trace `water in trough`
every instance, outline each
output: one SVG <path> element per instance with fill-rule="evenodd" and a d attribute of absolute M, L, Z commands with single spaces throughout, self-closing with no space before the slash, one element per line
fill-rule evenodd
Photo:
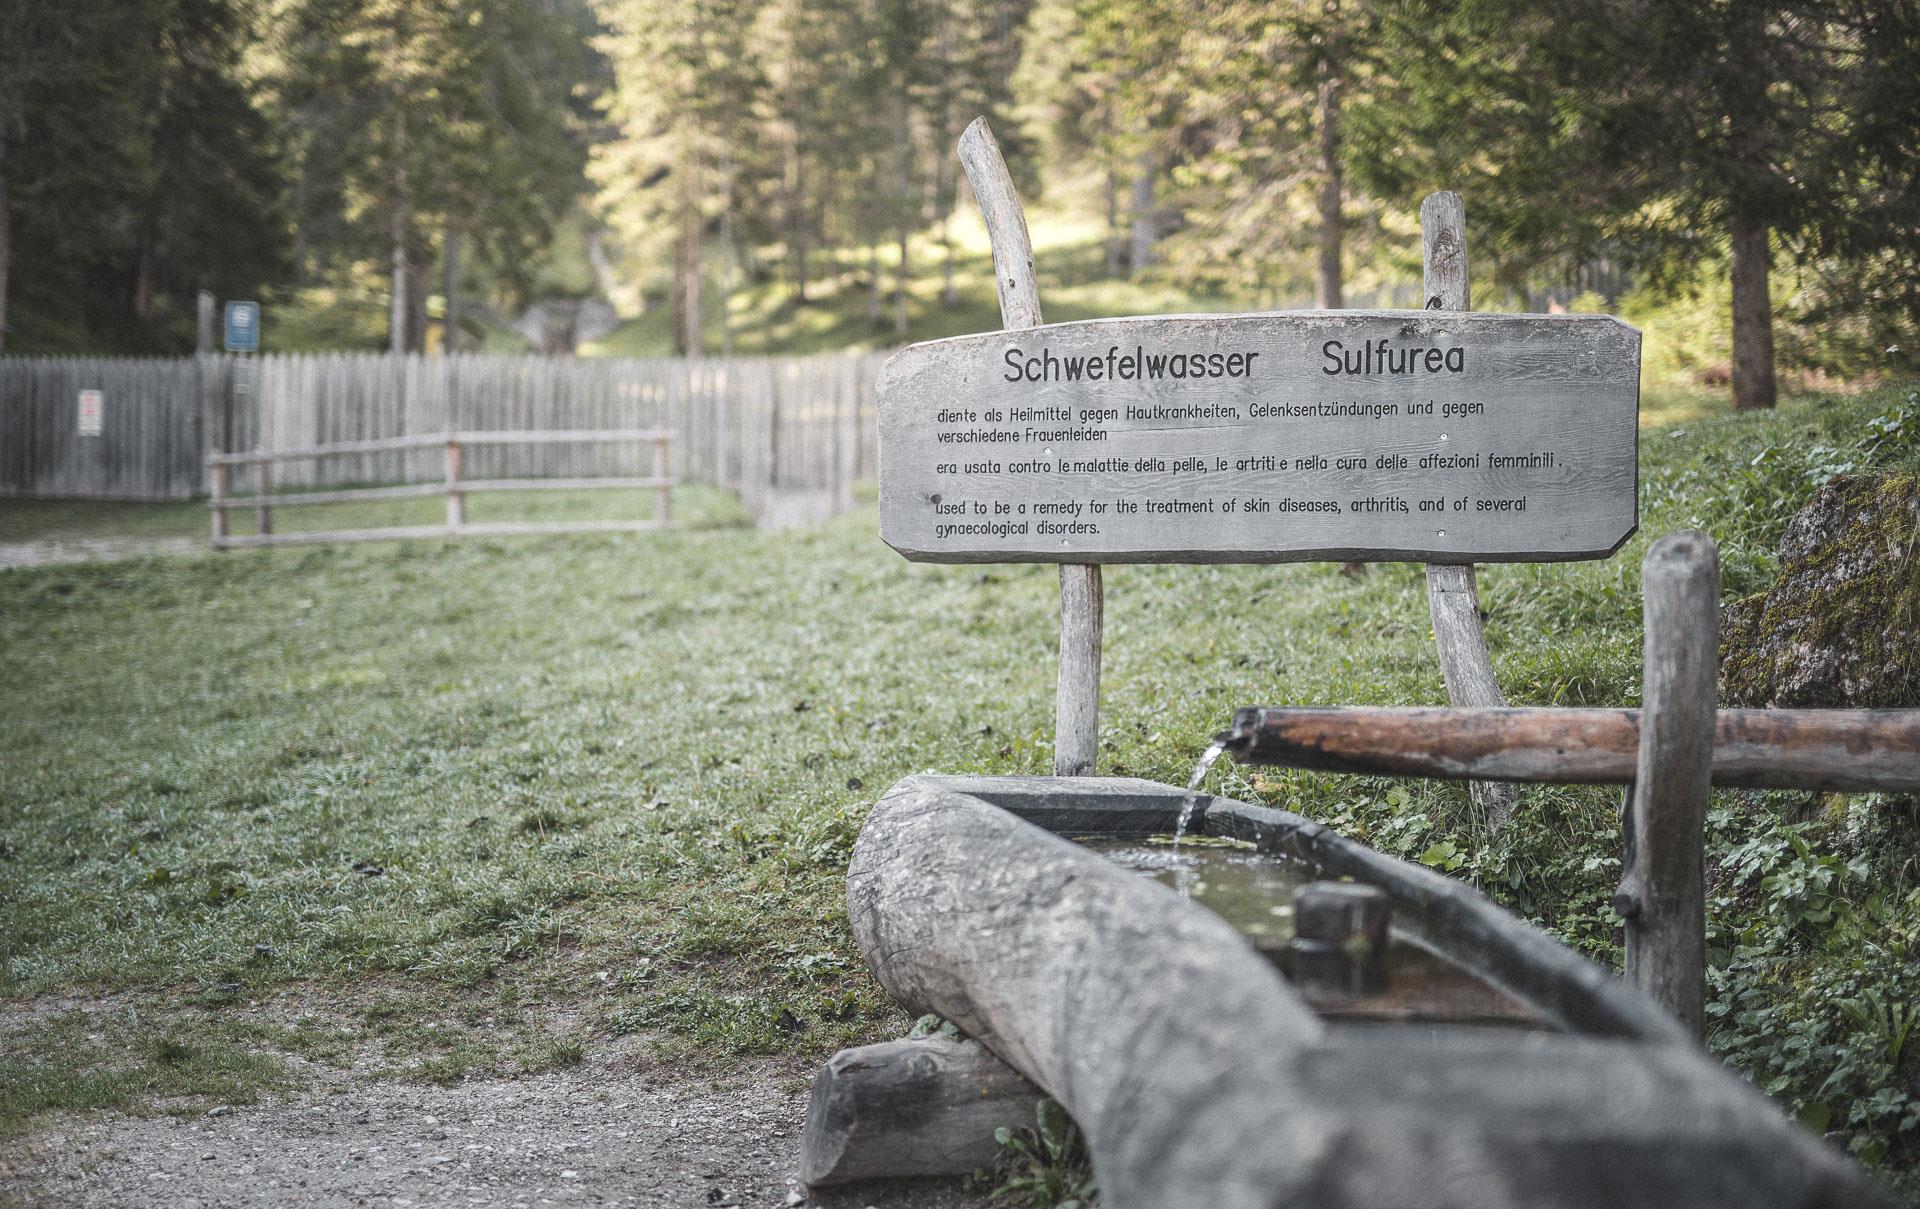
<path fill-rule="evenodd" d="M 1076 841 L 1119 865 L 1167 885 L 1227 921 L 1285 974 L 1294 930 L 1293 893 L 1324 875 L 1311 864 L 1258 850 L 1250 843 L 1200 835 L 1176 844 L 1167 837 L 1083 838 Z M 1354 1024 L 1387 1023 L 1510 1028 L 1541 1028 L 1549 1025 L 1524 1003 L 1455 965 L 1397 927 L 1389 928 L 1385 989 L 1378 994 L 1351 996 L 1322 993 L 1317 987 L 1300 987 L 1316 1010 L 1329 1019 Z"/>

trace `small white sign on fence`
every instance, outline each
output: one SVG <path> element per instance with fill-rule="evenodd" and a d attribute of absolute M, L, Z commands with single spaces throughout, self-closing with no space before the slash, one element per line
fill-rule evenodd
<path fill-rule="evenodd" d="M 77 428 L 80 436 L 101 436 L 103 431 L 104 392 L 95 388 L 78 391 Z"/>

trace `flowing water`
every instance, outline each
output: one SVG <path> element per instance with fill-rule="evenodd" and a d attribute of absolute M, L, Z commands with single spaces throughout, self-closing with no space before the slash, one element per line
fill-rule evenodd
<path fill-rule="evenodd" d="M 1176 852 L 1189 825 L 1200 794 L 1199 789 L 1214 764 L 1226 751 L 1225 743 L 1217 740 L 1210 744 L 1198 762 L 1189 782 L 1180 810 L 1173 839 L 1173 845 Z"/>

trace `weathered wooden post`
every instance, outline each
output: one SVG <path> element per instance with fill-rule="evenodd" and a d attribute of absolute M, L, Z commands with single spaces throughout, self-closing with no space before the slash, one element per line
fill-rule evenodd
<path fill-rule="evenodd" d="M 270 468 L 271 464 L 265 450 L 255 450 L 260 456 L 256 464 L 256 481 L 258 494 L 257 507 L 257 533 L 262 536 L 272 535 L 272 513 L 270 499 L 272 477 Z"/>
<path fill-rule="evenodd" d="M 446 522 L 449 529 L 456 533 L 463 528 L 465 523 L 464 494 L 461 488 L 463 465 L 463 448 L 459 433 L 449 432 L 445 446 L 446 460 Z"/>
<path fill-rule="evenodd" d="M 1042 1092 L 975 1041 L 926 1036 L 841 1050 L 815 1076 L 800 1153 L 801 1179 L 812 1187 L 896 1176 L 964 1175 L 987 1165 L 998 1154 L 994 1130 L 1031 1124 Z"/>
<path fill-rule="evenodd" d="M 1714 757 L 1719 591 L 1717 549 L 1709 535 L 1683 530 L 1663 538 L 1650 548 L 1643 563 L 1645 653 L 1643 703 L 1637 762 L 1625 820 L 1626 846 L 1622 880 L 1614 902 L 1626 922 L 1625 974 L 1629 980 L 1670 1011 L 1697 1037 L 1702 1032 L 1704 983 L 1704 825 Z"/>
<path fill-rule="evenodd" d="M 670 528 L 671 523 L 672 497 L 672 484 L 670 474 L 669 446 L 670 438 L 664 436 L 654 439 L 653 473 L 658 483 L 656 489 L 656 523 L 660 529 Z"/>
<path fill-rule="evenodd" d="M 229 531 L 229 523 L 225 499 L 228 494 L 229 466 L 216 455 L 211 461 L 211 490 L 212 544 L 215 549 L 223 550 L 227 548 L 227 539 Z"/>
<path fill-rule="evenodd" d="M 1096 767 L 1103 616 L 1103 579 L 1100 564 L 1061 563 L 1059 570 L 1061 594 L 1061 634 L 1056 702 L 1055 776 L 1092 776 Z M 979 205 L 991 242 L 1004 330 L 1013 331 L 1041 326 L 1042 321 L 1031 242 L 1021 205 L 998 145 L 983 117 L 969 124 L 959 141 L 958 154 Z"/>
<path fill-rule="evenodd" d="M 1433 631 L 1450 702 L 1456 707 L 1487 708 L 1504 706 L 1486 644 L 1473 565 L 1469 564 L 1428 564 L 1426 570 Z M 1420 206 L 1423 259 L 1423 293 L 1426 309 L 1468 311 L 1471 307 L 1465 232 L 1465 203 L 1458 193 L 1443 190 L 1429 195 Z M 1469 792 L 1487 813 L 1489 829 L 1496 834 L 1509 822 L 1518 795 L 1513 786 L 1494 782 L 1473 782 Z"/>

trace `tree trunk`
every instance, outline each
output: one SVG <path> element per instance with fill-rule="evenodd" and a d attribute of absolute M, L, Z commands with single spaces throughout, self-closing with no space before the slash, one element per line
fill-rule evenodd
<path fill-rule="evenodd" d="M 957 251 L 951 228 L 952 216 L 961 207 L 964 194 L 964 181 L 960 174 L 952 174 L 950 203 L 940 218 L 940 239 L 943 249 L 941 303 L 944 308 L 952 308 L 958 305 L 957 276 Z M 940 158 L 942 178 L 949 174 L 946 156 Z M 939 192 L 944 195 L 948 186 L 943 182 L 939 187 Z"/>
<path fill-rule="evenodd" d="M 896 336 L 904 336 L 908 329 L 908 291 L 910 272 L 909 244 L 912 224 L 912 151 L 910 117 L 904 98 L 905 90 L 903 86 L 896 114 L 896 187 L 898 195 L 898 259 L 896 275 L 894 330 Z"/>
<path fill-rule="evenodd" d="M 424 353 L 425 347 L 430 259 L 427 248 L 417 239 L 408 241 L 406 249 L 407 262 L 405 299 L 406 311 L 406 330 L 405 352 L 417 354 Z"/>
<path fill-rule="evenodd" d="M 0 352 L 4 352 L 7 330 L 7 305 L 9 284 L 11 233 L 11 219 L 5 163 L 6 142 L 4 133 L 0 133 Z"/>
<path fill-rule="evenodd" d="M 896 276 L 894 319 L 894 333 L 902 337 L 908 332 L 908 297 L 910 268 L 909 251 L 909 228 L 903 220 L 898 233 L 898 262 Z"/>
<path fill-rule="evenodd" d="M 1121 228 L 1119 202 L 1119 184 L 1117 174 L 1109 167 L 1104 178 L 1104 197 L 1107 233 L 1105 244 L 1105 270 L 1107 278 L 1117 278 L 1121 275 L 1126 243 L 1125 236 Z"/>
<path fill-rule="evenodd" d="M 444 313 L 441 351 L 444 356 L 458 352 L 460 336 L 458 295 L 460 246 L 460 232 L 456 226 L 449 224 L 445 232 L 443 248 L 443 293 Z"/>
<path fill-rule="evenodd" d="M 1322 63 L 1318 92 L 1318 153 L 1319 163 L 1316 304 L 1320 309 L 1338 309 L 1344 306 L 1342 262 L 1343 226 L 1342 202 L 1343 178 L 1339 153 L 1342 80 L 1337 64 Z"/>
<path fill-rule="evenodd" d="M 1736 411 L 1771 409 L 1776 403 L 1769 284 L 1771 198 L 1778 187 L 1768 129 L 1768 5 L 1762 0 L 1738 0 L 1724 8 L 1731 61 L 1744 68 L 1728 81 L 1723 97 L 1732 162 L 1725 181 L 1731 255 L 1732 387 Z"/>
<path fill-rule="evenodd" d="M 1132 184 L 1132 209 L 1129 272 L 1137 275 L 1152 263 L 1157 232 L 1154 212 L 1155 162 L 1151 151 L 1142 151 L 1136 159 L 1136 174 Z"/>
<path fill-rule="evenodd" d="M 698 358 L 701 354 L 703 341 L 702 320 L 702 298 L 704 217 L 700 212 L 698 182 L 695 169 L 689 164 L 682 173 L 681 232 L 677 254 L 676 316 L 677 320 L 676 344 L 683 357 Z"/>
<path fill-rule="evenodd" d="M 786 218 L 788 253 L 791 286 L 790 305 L 796 309 L 807 304 L 807 250 L 804 232 L 804 171 L 798 147 L 790 145 L 788 149 Z"/>
<path fill-rule="evenodd" d="M 720 235 L 723 259 L 722 286 L 722 326 L 721 333 L 722 355 L 731 358 L 734 352 L 734 331 L 732 315 L 732 303 L 736 286 L 736 274 L 738 270 L 738 258 L 734 227 L 731 184 L 720 219 Z"/>
<path fill-rule="evenodd" d="M 131 311 L 134 319 L 143 324 L 151 317 L 153 297 L 154 255 L 151 237 L 143 235 L 139 242 L 136 255 L 131 297 Z"/>
<path fill-rule="evenodd" d="M 390 305 L 389 352 L 396 355 L 406 352 L 408 340 L 407 325 L 408 261 L 406 243 L 407 219 L 407 176 L 404 159 L 406 144 L 406 127 L 404 110 L 395 116 L 395 190 L 390 213 L 391 271 L 392 276 Z"/>
<path fill-rule="evenodd" d="M 869 279 L 869 288 L 866 309 L 867 319 L 869 326 L 877 329 L 881 324 L 883 301 L 882 270 L 878 259 L 877 244 L 870 240 L 867 244 L 867 260 Z"/>
<path fill-rule="evenodd" d="M 1730 221 L 1733 349 L 1732 384 L 1735 409 L 1742 411 L 1774 408 L 1776 402 L 1769 283 L 1769 232 L 1766 224 L 1737 214 Z"/>

